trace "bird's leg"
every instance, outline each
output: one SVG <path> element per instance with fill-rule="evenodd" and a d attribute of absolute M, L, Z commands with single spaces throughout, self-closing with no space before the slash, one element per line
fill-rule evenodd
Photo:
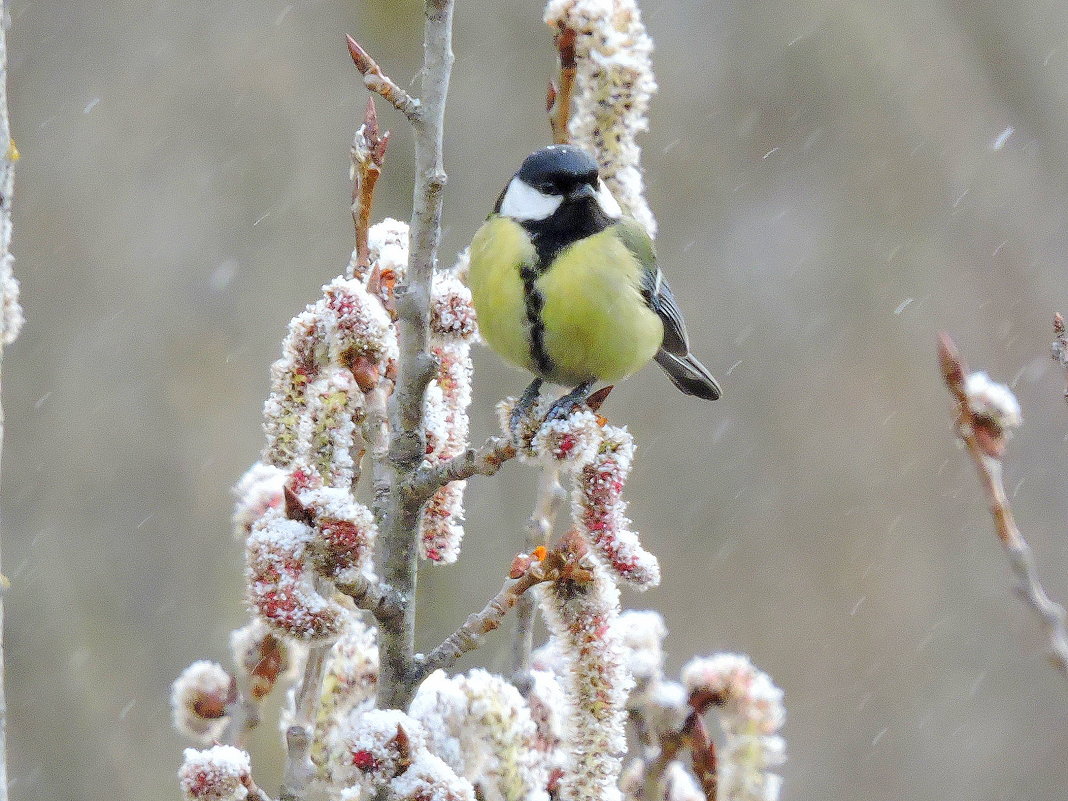
<path fill-rule="evenodd" d="M 509 432 L 513 440 L 518 440 L 517 432 L 524 419 L 530 415 L 539 397 L 542 384 L 542 379 L 536 377 L 526 389 L 513 409 L 509 421 Z"/>
<path fill-rule="evenodd" d="M 551 405 L 545 417 L 546 421 L 562 419 L 570 415 L 576 407 L 586 402 L 587 395 L 596 381 L 591 380 L 580 384 L 568 393 L 557 400 Z"/>

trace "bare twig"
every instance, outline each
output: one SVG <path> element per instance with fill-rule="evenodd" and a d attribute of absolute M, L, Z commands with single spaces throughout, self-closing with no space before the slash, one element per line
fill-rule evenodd
<path fill-rule="evenodd" d="M 507 579 L 499 592 L 486 605 L 483 609 L 470 615 L 462 626 L 452 634 L 429 654 L 421 666 L 420 674 L 424 676 L 438 669 L 448 668 L 467 652 L 474 650 L 481 646 L 484 636 L 499 627 L 504 617 L 522 595 L 532 587 L 550 578 L 539 570 L 530 570 L 515 579 L 511 578 Z"/>
<path fill-rule="evenodd" d="M 526 533 L 526 549 L 528 553 L 540 546 L 545 547 L 550 542 L 554 522 L 565 496 L 563 489 L 559 482 L 559 470 L 545 465 L 542 470 L 534 509 L 528 523 Z M 512 681 L 524 695 L 530 690 L 530 657 L 532 648 L 536 605 L 531 594 L 523 594 L 518 601 L 516 611 L 516 629 L 513 647 Z"/>
<path fill-rule="evenodd" d="M 481 646 L 484 635 L 498 628 L 505 615 L 529 589 L 543 582 L 565 580 L 583 583 L 592 580 L 592 575 L 582 561 L 585 554 L 584 544 L 566 536 L 558 549 L 549 552 L 543 547 L 536 548 L 531 555 L 523 554 L 516 557 L 501 590 L 478 612 L 470 614 L 464 624 L 420 661 L 417 677 L 420 681 L 435 670 L 449 667 L 466 653 Z"/>
<path fill-rule="evenodd" d="M 1054 339 L 1051 348 L 1051 356 L 1053 360 L 1059 363 L 1066 372 L 1066 384 L 1064 394 L 1066 402 L 1068 402 L 1068 333 L 1066 333 L 1066 327 L 1064 318 L 1060 313 L 1056 313 L 1053 321 Z"/>
<path fill-rule="evenodd" d="M 446 179 L 442 157 L 444 113 L 453 57 L 451 46 L 453 0 L 425 0 L 424 61 L 421 76 L 421 104 L 407 113 L 414 134 L 416 161 L 408 268 L 404 283 L 397 286 L 397 326 L 400 343 L 399 371 L 396 388 L 389 400 L 389 459 L 375 477 L 375 492 L 383 498 L 377 505 L 384 579 L 403 600 L 403 615 L 398 623 L 381 627 L 378 704 L 384 708 L 406 708 L 418 681 L 414 661 L 415 597 L 418 563 L 417 531 L 421 504 L 405 488 L 425 455 L 425 438 L 421 427 L 424 394 L 437 368 L 428 343 L 430 288 L 440 240 L 443 196 Z"/>
<path fill-rule="evenodd" d="M 351 149 L 353 186 L 352 193 L 352 214 L 354 222 L 357 258 L 353 277 L 362 278 L 369 266 L 368 236 L 375 185 L 380 175 L 389 141 L 389 132 L 380 132 L 373 97 L 369 97 L 363 123 L 356 131 Z"/>
<path fill-rule="evenodd" d="M 1016 525 L 1009 500 L 1004 489 L 1001 458 L 1004 450 L 1004 439 L 988 420 L 974 409 L 965 388 L 968 370 L 953 340 L 944 332 L 939 339 L 938 352 L 943 375 L 948 388 L 957 401 L 956 420 L 958 433 L 973 460 L 989 503 L 996 533 L 1008 557 L 1011 568 L 1019 583 L 1018 592 L 1039 617 L 1046 631 L 1052 660 L 1057 669 L 1068 678 L 1068 638 L 1065 631 L 1065 609 L 1049 599 L 1039 580 L 1033 554 Z"/>
<path fill-rule="evenodd" d="M 554 39 L 558 51 L 560 71 L 557 85 L 550 87 L 547 102 L 554 144 L 567 144 L 570 140 L 570 135 L 568 130 L 573 90 L 577 67 L 575 48 L 576 32 L 568 27 L 557 33 Z"/>
<path fill-rule="evenodd" d="M 408 492 L 421 503 L 431 497 L 437 489 L 453 481 L 464 480 L 477 475 L 490 476 L 496 474 L 505 463 L 516 456 L 516 447 L 509 439 L 499 436 L 489 438 L 483 445 L 476 449 L 470 448 L 463 453 L 455 457 L 434 465 L 422 464 L 406 484 Z"/>
<path fill-rule="evenodd" d="M 309 757 L 312 732 L 320 699 L 326 659 L 331 645 L 317 645 L 310 648 L 301 681 L 296 690 L 294 720 L 285 733 L 287 755 L 283 771 L 283 780 L 279 801 L 305 801 L 307 785 L 315 773 Z"/>
<path fill-rule="evenodd" d="M 420 119 L 422 111 L 421 101 L 412 97 L 391 79 L 383 73 L 376 61 L 364 50 L 352 36 L 346 35 L 348 49 L 355 65 L 363 77 L 364 84 L 371 91 L 379 95 L 400 111 L 414 123 Z"/>
<path fill-rule="evenodd" d="M 340 592 L 350 597 L 356 606 L 371 613 L 379 623 L 384 626 L 396 623 L 403 615 L 403 604 L 391 587 L 383 582 L 371 580 L 361 574 L 356 578 L 348 581 L 334 580 L 334 586 Z"/>

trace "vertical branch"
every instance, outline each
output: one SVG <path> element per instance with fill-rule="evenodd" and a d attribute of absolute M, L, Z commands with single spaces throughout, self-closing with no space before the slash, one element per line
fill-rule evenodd
<path fill-rule="evenodd" d="M 6 92 L 7 81 L 6 34 L 7 9 L 5 0 L 0 0 L 0 296 L 0 361 L 2 361 L 2 347 L 16 338 L 23 319 L 18 305 L 18 286 L 11 273 L 12 258 L 10 251 L 12 230 L 11 211 L 14 165 L 17 154 L 10 132 Z M 8 793 L 6 734 L 7 728 L 3 641 L 3 594 L 8 581 L 0 573 L 0 801 L 7 801 Z M 0 444 L 2 444 L 4 425 L 2 407 L 0 407 Z"/>
<path fill-rule="evenodd" d="M 573 90 L 577 70 L 576 49 L 575 51 L 576 33 L 572 28 L 565 28 L 557 33 L 554 39 L 558 51 L 560 70 L 557 85 L 550 87 L 549 100 L 550 125 L 554 144 L 566 144 L 570 142 L 569 123 Z"/>
<path fill-rule="evenodd" d="M 428 346 L 428 326 L 430 287 L 439 244 L 444 189 L 446 181 L 442 157 L 444 112 L 453 58 L 451 43 L 453 0 L 425 0 L 424 58 L 418 113 L 408 115 L 414 131 L 416 162 L 408 271 L 404 284 L 397 287 L 397 324 L 401 347 L 397 388 L 390 400 L 390 492 L 380 524 L 384 577 L 402 599 L 404 612 L 397 626 L 383 627 L 380 645 L 381 667 L 378 704 L 384 708 L 405 708 L 414 689 L 414 653 L 415 595 L 418 563 L 417 530 L 420 501 L 405 491 L 406 480 L 412 475 L 424 456 L 425 444 L 421 428 L 423 396 L 436 368 Z"/>
<path fill-rule="evenodd" d="M 534 509 L 527 525 L 525 551 L 530 554 L 539 546 L 548 546 L 555 520 L 565 496 L 563 488 L 559 482 L 559 469 L 545 466 L 542 470 Z M 530 657 L 533 641 L 533 632 L 536 608 L 532 594 L 524 593 L 516 604 L 517 622 L 513 650 L 512 681 L 525 696 L 529 686 Z"/>

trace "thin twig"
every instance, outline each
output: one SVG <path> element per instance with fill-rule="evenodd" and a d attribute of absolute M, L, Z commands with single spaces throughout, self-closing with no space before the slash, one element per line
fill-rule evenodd
<path fill-rule="evenodd" d="M 351 149 L 353 187 L 352 192 L 352 215 L 354 223 L 357 258 L 353 276 L 361 279 L 370 265 L 368 238 L 375 185 L 380 175 L 389 141 L 389 132 L 380 132 L 373 97 L 369 97 L 363 123 L 356 131 Z"/>
<path fill-rule="evenodd" d="M 355 65 L 363 77 L 363 82 L 368 89 L 382 97 L 400 111 L 414 123 L 420 120 L 422 112 L 421 100 L 412 97 L 383 72 L 377 63 L 359 44 L 352 36 L 346 35 L 348 49 Z"/>
<path fill-rule="evenodd" d="M 1066 382 L 1064 394 L 1065 400 L 1068 403 L 1068 334 L 1064 318 L 1060 313 L 1056 313 L 1053 321 L 1054 339 L 1051 349 L 1051 356 L 1053 360 L 1059 363 L 1066 372 Z"/>
<path fill-rule="evenodd" d="M 407 483 L 408 493 L 422 503 L 434 494 L 440 488 L 453 481 L 464 480 L 477 475 L 491 476 L 497 473 L 504 463 L 515 457 L 517 452 L 514 443 L 505 437 L 493 436 L 477 449 L 469 448 L 462 454 L 435 465 L 422 464 Z"/>
<path fill-rule="evenodd" d="M 530 554 L 539 546 L 546 547 L 551 539 L 554 522 L 565 496 L 563 488 L 559 482 L 559 469 L 546 466 L 542 470 L 534 509 L 527 524 L 525 549 Z M 532 595 L 524 593 L 519 599 L 516 608 L 516 629 L 513 643 L 512 682 L 525 696 L 530 688 L 530 657 L 532 649 L 536 605 Z"/>
<path fill-rule="evenodd" d="M 326 659 L 331 645 L 317 645 L 310 648 L 301 681 L 296 690 L 293 722 L 285 732 L 287 754 L 283 772 L 283 780 L 279 801 L 305 801 L 307 785 L 314 775 L 314 768 L 309 757 L 312 732 L 321 695 Z"/>
<path fill-rule="evenodd" d="M 957 401 L 956 421 L 958 433 L 973 460 L 989 503 L 996 533 L 1003 546 L 1014 574 L 1019 583 L 1017 591 L 1040 618 L 1046 632 L 1052 660 L 1057 669 L 1068 678 L 1068 637 L 1065 630 L 1065 609 L 1049 599 L 1039 580 L 1033 554 L 1016 525 L 1009 500 L 1004 489 L 1001 455 L 1004 448 L 1003 438 L 991 432 L 990 425 L 972 408 L 965 386 L 968 370 L 953 340 L 943 332 L 940 336 L 938 348 L 941 367 L 947 386 Z"/>
<path fill-rule="evenodd" d="M 568 27 L 556 34 L 554 41 L 558 50 L 560 71 L 557 86 L 550 88 L 549 97 L 550 125 L 554 144 L 567 144 L 570 140 L 569 123 L 573 90 L 577 67 L 575 48 L 576 32 Z"/>
<path fill-rule="evenodd" d="M 499 592 L 478 612 L 470 614 L 464 624 L 426 656 L 420 667 L 420 677 L 425 677 L 435 670 L 448 668 L 466 653 L 481 646 L 484 636 L 499 627 L 504 617 L 526 591 L 540 583 L 550 580 L 551 576 L 545 572 L 536 563 L 519 577 L 507 579 Z"/>
<path fill-rule="evenodd" d="M 485 634 L 497 629 L 507 613 L 528 590 L 541 583 L 553 581 L 568 581 L 583 584 L 593 581 L 593 575 L 586 560 L 586 544 L 574 535 L 566 535 L 555 550 L 549 551 L 539 546 L 530 554 L 520 554 L 514 559 L 507 578 L 499 592 L 480 611 L 470 614 L 464 624 L 427 655 L 419 659 L 414 677 L 416 684 L 435 670 L 448 668 L 466 653 L 481 646 Z"/>

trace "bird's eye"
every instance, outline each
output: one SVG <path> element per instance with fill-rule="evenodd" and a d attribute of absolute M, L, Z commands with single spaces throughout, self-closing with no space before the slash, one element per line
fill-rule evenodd
<path fill-rule="evenodd" d="M 554 182 L 550 181 L 543 181 L 536 185 L 535 189 L 544 194 L 559 194 L 558 190 Z"/>

